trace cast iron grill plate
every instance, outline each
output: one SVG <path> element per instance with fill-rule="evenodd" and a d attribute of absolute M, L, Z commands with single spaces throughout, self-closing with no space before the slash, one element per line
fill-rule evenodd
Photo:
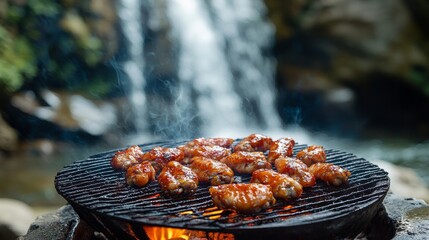
<path fill-rule="evenodd" d="M 55 185 L 58 193 L 64 197 L 82 217 L 93 216 L 89 221 L 99 220 L 98 227 L 102 226 L 102 231 L 110 231 L 100 219 L 112 219 L 116 222 L 140 226 L 147 225 L 189 229 L 194 230 L 222 232 L 237 234 L 268 231 L 273 232 L 306 234 L 312 229 L 323 235 L 318 228 L 325 229 L 331 233 L 348 231 L 352 232 L 354 227 L 368 224 L 380 206 L 389 188 L 389 179 L 386 172 L 375 165 L 350 153 L 331 149 L 327 149 L 327 162 L 333 163 L 346 168 L 352 173 L 348 184 L 338 187 L 330 186 L 323 182 L 317 182 L 316 186 L 304 189 L 302 196 L 292 201 L 278 201 L 274 207 L 265 211 L 255 214 L 242 214 L 231 211 L 220 212 L 212 203 L 208 190 L 209 186 L 200 185 L 197 191 L 191 198 L 175 199 L 161 195 L 159 187 L 156 181 L 143 188 L 130 187 L 125 183 L 124 172 L 115 170 L 110 166 L 110 161 L 115 152 L 122 149 L 118 149 L 91 156 L 84 160 L 77 161 L 63 168 L 56 176 Z M 170 147 L 176 147 L 188 141 L 178 141 L 174 142 L 161 142 L 139 145 L 145 151 L 157 146 Z M 237 182 L 249 182 L 250 176 L 237 176 Z M 298 144 L 294 148 L 294 154 L 308 146 Z"/>

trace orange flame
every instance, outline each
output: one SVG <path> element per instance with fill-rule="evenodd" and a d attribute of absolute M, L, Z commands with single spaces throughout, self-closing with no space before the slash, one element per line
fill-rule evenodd
<path fill-rule="evenodd" d="M 174 228 L 160 227 L 145 226 L 143 227 L 146 233 L 150 240 L 156 240 L 175 239 L 179 239 L 188 240 L 189 238 L 189 234 L 187 234 L 187 230 L 185 229 L 178 229 Z"/>

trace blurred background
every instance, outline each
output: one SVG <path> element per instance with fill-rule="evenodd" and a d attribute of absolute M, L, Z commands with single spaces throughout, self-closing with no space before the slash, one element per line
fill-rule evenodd
<path fill-rule="evenodd" d="M 54 187 L 54 176 L 64 165 L 102 151 L 153 141 L 202 137 L 243 137 L 254 132 L 267 134 L 275 138 L 289 136 L 301 143 L 317 144 L 354 153 L 389 169 L 407 184 L 399 190 L 429 200 L 426 187 L 429 182 L 429 34 L 427 30 L 429 2 L 422 0 L 382 0 L 376 1 L 354 0 L 238 0 L 234 1 L 170 0 L 0 0 L 0 198 L 17 200 L 31 207 L 35 216 L 66 204 Z M 404 177 L 411 172 L 412 178 Z"/>

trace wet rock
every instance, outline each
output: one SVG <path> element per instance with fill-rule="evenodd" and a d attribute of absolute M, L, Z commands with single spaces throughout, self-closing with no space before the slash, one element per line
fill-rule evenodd
<path fill-rule="evenodd" d="M 387 212 L 389 216 L 396 224 L 396 234 L 393 240 L 424 239 L 428 239 L 429 225 L 429 205 L 422 200 L 411 198 L 404 198 L 394 194 L 389 194 L 383 202 L 386 208 Z"/>
<path fill-rule="evenodd" d="M 15 239 L 19 236 L 24 235 L 30 225 L 34 220 L 34 215 L 32 210 L 29 206 L 22 202 L 16 200 L 0 198 L 0 239 L 5 240 L 10 240 Z"/>
<path fill-rule="evenodd" d="M 398 130 L 405 129 L 401 134 L 405 136 L 411 135 L 425 137 L 429 134 L 429 115 L 422 111 L 429 103 L 429 85 L 427 80 L 429 71 L 429 55 L 427 42 L 428 34 L 423 30 L 426 25 L 427 11 L 429 4 L 419 0 L 406 1 L 396 0 L 367 1 L 357 0 L 314 1 L 306 0 L 292 0 L 285 3 L 275 0 L 265 0 L 269 11 L 269 15 L 278 30 L 274 52 L 278 60 L 277 79 L 280 94 L 278 105 L 282 107 L 296 109 L 302 112 L 302 125 L 313 127 L 311 112 L 322 112 L 329 116 L 317 115 L 318 127 L 327 129 L 348 120 L 335 116 L 329 117 L 330 113 L 324 110 L 331 108 L 325 106 L 324 98 L 311 103 L 311 98 L 319 98 L 318 93 L 329 95 L 332 89 L 347 87 L 355 93 L 355 100 L 350 110 L 358 116 L 356 125 L 365 125 L 362 130 L 370 128 L 393 131 L 396 135 Z M 296 106 L 291 105 L 289 100 L 295 96 L 301 101 Z M 285 122 L 289 123 L 289 113 L 283 113 Z M 332 124 L 330 119 L 341 119 Z M 347 126 L 341 131 L 347 134 Z M 357 133 L 362 132 L 358 128 Z"/>
<path fill-rule="evenodd" d="M 78 217 L 77 213 L 73 211 L 72 207 L 68 205 L 60 208 L 55 213 L 51 213 L 38 217 L 34 223 L 32 223 L 26 235 L 18 239 L 23 240 L 28 240 L 51 239 L 61 240 L 64 239 L 72 239 L 87 240 L 92 239 L 91 236 L 93 236 L 94 232 L 87 224 Z"/>
<path fill-rule="evenodd" d="M 15 150 L 17 145 L 18 139 L 18 138 L 17 134 L 15 130 L 9 126 L 9 124 L 5 122 L 3 118 L 0 113 L 0 151 L 7 151 L 7 152 Z"/>
<path fill-rule="evenodd" d="M 426 185 L 424 181 L 416 174 L 416 172 L 409 168 L 404 167 L 395 165 L 384 161 L 377 160 L 372 162 L 377 165 L 381 168 L 388 172 L 391 182 L 390 186 L 390 190 L 398 196 L 415 198 L 424 200 L 429 202 L 429 190 Z"/>
<path fill-rule="evenodd" d="M 38 99 L 32 92 L 28 92 L 17 94 L 12 98 L 11 105 L 5 107 L 5 118 L 10 125 L 18 131 L 21 138 L 25 140 L 44 139 L 60 140 L 68 142 L 89 143 L 102 139 L 104 135 L 109 134 L 117 122 L 116 106 L 112 103 L 100 100 L 93 100 L 84 96 L 72 93 L 64 93 L 45 90 L 39 96 L 43 99 Z"/>

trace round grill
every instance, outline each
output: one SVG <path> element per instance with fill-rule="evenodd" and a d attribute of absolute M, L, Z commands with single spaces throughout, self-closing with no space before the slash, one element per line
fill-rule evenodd
<path fill-rule="evenodd" d="M 55 185 L 57 190 L 74 208 L 79 215 L 86 220 L 98 230 L 113 238 L 145 238 L 141 225 L 160 226 L 214 232 L 223 232 L 230 233 L 240 236 L 255 236 L 262 233 L 265 237 L 270 235 L 297 236 L 301 239 L 324 236 L 328 237 L 333 235 L 336 237 L 359 233 L 370 221 L 380 207 L 389 187 L 389 180 L 386 172 L 366 160 L 349 153 L 331 149 L 326 149 L 327 161 L 348 169 L 352 174 L 349 179 L 349 184 L 338 187 L 330 186 L 323 182 L 318 182 L 315 187 L 305 188 L 301 197 L 292 201 L 278 201 L 273 208 L 256 214 L 242 214 L 231 211 L 219 211 L 212 203 L 208 190 L 209 186 L 200 185 L 197 191 L 192 197 L 181 199 L 174 199 L 161 195 L 159 187 L 156 181 L 143 188 L 130 187 L 125 183 L 124 172 L 115 171 L 110 164 L 110 160 L 117 150 L 96 154 L 84 160 L 77 161 L 63 168 L 56 176 Z M 140 145 L 145 152 L 156 146 L 175 147 L 188 141 L 162 142 Z M 251 176 L 237 176 L 237 182 L 249 182 Z M 295 145 L 294 154 L 308 146 L 304 145 Z"/>

